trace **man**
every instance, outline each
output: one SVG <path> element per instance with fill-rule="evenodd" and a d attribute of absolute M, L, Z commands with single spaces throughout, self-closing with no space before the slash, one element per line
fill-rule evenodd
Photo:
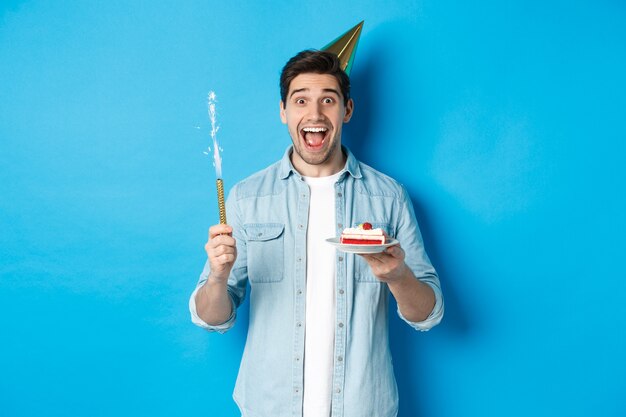
<path fill-rule="evenodd" d="M 208 260 L 190 302 L 193 322 L 211 331 L 225 332 L 234 324 L 237 308 L 245 297 L 246 285 L 250 283 L 250 324 L 234 396 L 243 416 L 258 417 L 300 416 L 311 417 L 389 417 L 397 415 L 398 399 L 388 342 L 388 306 L 389 292 L 396 298 L 399 316 L 416 329 L 426 330 L 439 323 L 443 314 L 443 302 L 438 278 L 425 252 L 410 200 L 404 188 L 392 179 L 359 162 L 341 143 L 342 126 L 350 120 L 354 107 L 348 78 L 335 55 L 327 52 L 303 51 L 286 63 L 281 75 L 280 118 L 287 126 L 293 142 L 281 160 L 236 185 L 228 196 L 227 209 L 231 224 L 210 227 L 206 249 Z M 368 222 L 398 239 L 399 243 L 381 253 L 361 256 L 336 251 L 325 239 L 339 235 L 345 226 Z"/>

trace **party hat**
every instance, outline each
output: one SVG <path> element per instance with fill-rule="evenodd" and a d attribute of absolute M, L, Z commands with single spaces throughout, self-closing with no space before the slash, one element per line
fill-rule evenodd
<path fill-rule="evenodd" d="M 323 51 L 331 52 L 337 55 L 341 63 L 342 68 L 349 76 L 351 70 L 364 21 L 361 22 L 327 45 L 322 48 Z"/>

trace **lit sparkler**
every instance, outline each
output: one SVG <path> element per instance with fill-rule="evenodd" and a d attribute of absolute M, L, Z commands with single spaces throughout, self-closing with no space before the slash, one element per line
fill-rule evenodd
<path fill-rule="evenodd" d="M 211 135 L 213 147 L 213 157 L 217 180 L 216 181 L 218 197 L 218 206 L 219 210 L 220 224 L 227 224 L 226 217 L 224 197 L 224 192 L 222 176 L 220 149 L 217 139 L 217 133 L 219 129 L 216 120 L 216 107 L 215 103 L 217 102 L 216 94 L 212 91 L 208 95 L 208 111 L 211 124 Z"/>

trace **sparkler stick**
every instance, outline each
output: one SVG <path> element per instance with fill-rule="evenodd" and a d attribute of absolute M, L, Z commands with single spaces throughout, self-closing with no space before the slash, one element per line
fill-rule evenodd
<path fill-rule="evenodd" d="M 216 180 L 218 199 L 218 205 L 220 221 L 220 224 L 227 224 L 224 197 L 223 180 L 220 178 Z"/>
<path fill-rule="evenodd" d="M 212 90 L 208 96 L 209 117 L 211 122 L 211 134 L 213 145 L 213 156 L 217 179 L 216 181 L 218 200 L 218 205 L 220 221 L 220 224 L 227 224 L 225 207 L 224 196 L 224 191 L 221 168 L 221 162 L 220 149 L 217 140 L 217 131 L 220 129 L 216 122 L 216 109 L 215 104 L 217 100 L 215 94 Z"/>

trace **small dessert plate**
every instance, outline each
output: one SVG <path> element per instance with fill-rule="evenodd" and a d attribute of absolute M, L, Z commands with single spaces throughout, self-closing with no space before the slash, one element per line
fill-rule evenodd
<path fill-rule="evenodd" d="M 385 244 L 376 245 L 366 244 L 342 244 L 339 237 L 335 237 L 326 239 L 326 241 L 335 247 L 342 252 L 360 254 L 370 254 L 383 252 L 387 248 L 391 246 L 395 245 L 399 243 L 396 239 L 390 238 L 388 240 Z"/>

